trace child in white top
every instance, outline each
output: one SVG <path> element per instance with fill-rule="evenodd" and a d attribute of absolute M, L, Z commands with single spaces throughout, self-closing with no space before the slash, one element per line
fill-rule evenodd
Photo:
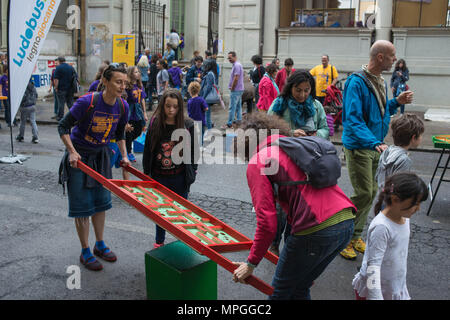
<path fill-rule="evenodd" d="M 428 199 L 428 190 L 424 182 L 415 173 L 398 173 L 386 179 L 385 186 L 379 196 L 375 209 L 376 216 L 372 221 L 369 227 L 367 237 L 367 245 L 360 271 L 355 277 L 352 283 L 358 300 L 410 300 L 406 284 L 407 261 L 410 230 L 410 217 L 420 209 L 420 203 Z M 380 212 L 381 207 L 383 203 L 387 206 Z"/>

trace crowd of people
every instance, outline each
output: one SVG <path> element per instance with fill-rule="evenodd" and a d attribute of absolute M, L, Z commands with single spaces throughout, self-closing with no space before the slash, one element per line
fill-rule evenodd
<path fill-rule="evenodd" d="M 247 179 L 257 219 L 255 238 L 247 262 L 235 262 L 234 281 L 245 283 L 268 250 L 280 256 L 272 284 L 275 290 L 270 299 L 310 299 L 310 287 L 337 255 L 353 261 L 359 252 L 364 254 L 362 266 L 352 283 L 357 299 L 410 299 L 406 284 L 406 265 L 409 236 L 409 220 L 428 197 L 428 191 L 423 181 L 412 172 L 408 149 L 419 147 L 424 130 L 423 122 L 414 114 L 404 114 L 404 106 L 412 102 L 413 94 L 406 85 L 410 75 L 404 60 L 397 61 L 391 81 L 393 99 L 389 99 L 386 84 L 381 74 L 390 70 L 396 61 L 395 47 L 389 41 L 377 41 L 371 48 L 368 64 L 348 78 L 345 84 L 342 119 L 344 128 L 342 138 L 346 162 L 354 195 L 348 198 L 335 182 L 318 188 L 310 183 L 286 184 L 274 189 L 274 184 L 290 181 L 308 181 L 307 172 L 297 164 L 302 161 L 301 144 L 309 140 L 329 148 L 330 126 L 323 104 L 329 87 L 336 85 L 339 76 L 336 66 L 331 65 L 329 55 L 322 55 L 321 64 L 309 70 L 295 70 L 293 59 L 287 58 L 281 71 L 279 58 L 264 66 L 261 56 L 255 55 L 251 60 L 255 67 L 247 75 L 235 52 L 229 52 L 227 58 L 232 67 L 228 84 L 230 98 L 227 123 L 221 129 L 235 128 L 278 131 L 277 135 L 271 133 L 265 141 L 259 141 L 256 151 L 245 148 L 246 154 L 240 156 L 250 161 L 247 170 Z M 197 174 L 197 162 L 176 164 L 171 159 L 173 149 L 182 141 L 172 141 L 173 130 L 184 128 L 194 136 L 194 121 L 202 122 L 202 135 L 214 126 L 211 117 L 212 106 L 221 100 L 218 88 L 220 71 L 215 54 L 207 51 L 204 58 L 196 51 L 189 65 L 180 69 L 173 43 L 181 43 L 173 34 L 163 55 L 145 53 L 138 57 L 136 67 L 103 61 L 87 93 L 72 104 L 73 69 L 60 57 L 51 81 L 55 97 L 55 118 L 59 121 L 58 130 L 66 149 L 59 171 L 61 184 L 67 185 L 70 217 L 74 218 L 81 246 L 80 262 L 89 270 L 99 271 L 104 268 L 95 256 L 113 263 L 118 258 L 103 240 L 106 211 L 112 207 L 110 192 L 77 169 L 79 159 L 110 179 L 113 165 L 125 167 L 136 160 L 131 143 L 145 131 L 146 135 L 143 156 L 143 172 L 186 199 Z M 21 107 L 21 126 L 17 141 L 23 141 L 25 120 L 28 116 L 32 123 L 33 140 L 38 140 L 34 117 L 37 92 L 30 80 Z M 262 172 L 271 156 L 277 154 L 280 168 L 276 174 L 267 175 Z M 365 241 L 362 237 L 369 211 L 377 195 L 378 199 Z M 155 249 L 164 246 L 165 230 L 156 225 Z M 92 253 L 89 246 L 89 217 L 94 227 L 96 242 Z M 1 94 L 8 97 L 7 87 L 7 71 L 2 67 L 3 76 L 0 80 Z M 386 146 L 385 139 L 391 126 L 394 146 Z M 157 106 L 150 120 L 146 111 L 153 111 L 153 94 L 157 96 Z M 242 113 L 242 103 L 247 101 L 247 114 Z M 402 115 L 391 121 L 400 107 Z M 191 139 L 192 158 L 196 153 Z M 64 115 L 65 104 L 71 110 Z M 285 244 L 280 248 L 283 232 Z M 123 169 L 124 180 L 129 178 Z"/>

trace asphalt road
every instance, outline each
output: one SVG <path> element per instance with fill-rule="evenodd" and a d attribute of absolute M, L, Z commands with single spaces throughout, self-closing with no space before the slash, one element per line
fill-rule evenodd
<path fill-rule="evenodd" d="M 46 126 L 40 125 L 39 130 L 40 145 L 31 144 L 30 129 L 28 125 L 24 143 L 15 144 L 15 152 L 32 156 L 22 165 L 12 165 L 0 164 L 0 245 L 2 253 L 0 257 L 0 299 L 6 300 L 15 299 L 83 299 L 146 299 L 144 253 L 151 250 L 154 240 L 155 228 L 152 222 L 118 198 L 113 197 L 113 209 L 108 212 L 105 233 L 105 240 L 117 254 L 119 260 L 113 264 L 104 263 L 105 269 L 99 273 L 90 272 L 81 267 L 81 289 L 67 289 L 67 280 L 71 274 L 67 273 L 67 268 L 72 265 L 79 266 L 80 247 L 73 221 L 67 217 L 67 200 L 57 182 L 57 172 L 63 148 L 54 125 Z M 424 204 L 419 212 L 412 217 L 407 281 L 409 292 L 413 299 L 446 300 L 450 298 L 449 282 L 450 212 L 450 184 L 443 184 L 430 216 L 425 214 L 429 201 Z M 250 238 L 254 235 L 256 221 L 245 177 L 245 165 L 201 165 L 196 183 L 192 186 L 190 200 Z M 362 260 L 362 254 L 354 261 L 347 261 L 340 257 L 335 259 L 312 288 L 312 298 L 319 300 L 354 300 L 351 282 Z M 218 267 L 218 298 L 236 300 L 266 299 L 267 297 L 252 287 L 233 283 L 230 273 Z M 439 154 L 413 152 L 412 157 L 415 170 L 428 184 Z M 254 274 L 270 284 L 275 267 L 269 261 L 263 261 Z M 11 149 L 9 131 L 3 128 L 0 132 L 0 157 L 9 155 Z M 350 196 L 352 192 L 347 171 L 344 166 L 339 186 Z M 246 258 L 247 252 L 225 254 L 231 260 L 243 262 Z M 91 230 L 90 243 L 94 245 L 95 237 Z M 120 179 L 120 171 L 114 170 L 114 175 Z M 141 168 L 139 154 L 136 168 Z M 170 235 L 167 241 L 175 241 Z"/>

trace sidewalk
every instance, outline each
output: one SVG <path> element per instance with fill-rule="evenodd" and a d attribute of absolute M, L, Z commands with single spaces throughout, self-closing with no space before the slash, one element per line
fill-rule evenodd
<path fill-rule="evenodd" d="M 417 115 L 424 121 L 425 127 L 425 131 L 421 145 L 418 150 L 425 151 L 433 151 L 440 152 L 440 149 L 434 148 L 432 141 L 432 136 L 443 134 L 450 134 L 450 122 L 432 121 L 428 121 L 424 120 L 424 116 L 428 109 L 426 106 L 407 106 L 406 111 Z M 51 119 L 54 115 L 54 102 L 52 97 L 42 100 L 43 99 L 38 100 L 36 117 L 38 125 L 56 125 L 58 121 Z M 224 110 L 220 105 L 214 105 L 212 111 L 212 120 L 214 124 L 214 128 L 218 129 L 226 123 L 228 118 L 228 109 Z M 342 145 L 341 136 L 342 138 L 342 125 L 330 140 L 337 145 Z M 388 144 L 393 144 L 390 132 L 384 141 Z M 0 119 L 4 121 L 4 111 L 3 108 L 0 112 Z M 7 129 L 6 123 L 1 121 L 2 131 Z M 148 112 L 149 118 L 157 107 L 154 104 L 153 111 Z M 445 112 L 450 115 L 450 108 L 443 112 Z M 246 103 L 243 107 L 243 112 L 246 112 Z M 18 114 L 15 118 L 19 118 Z"/>

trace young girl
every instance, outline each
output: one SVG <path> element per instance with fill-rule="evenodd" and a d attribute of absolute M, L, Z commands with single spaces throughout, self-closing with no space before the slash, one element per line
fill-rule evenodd
<path fill-rule="evenodd" d="M 202 145 L 203 143 L 203 136 L 205 132 L 206 128 L 206 118 L 205 113 L 208 111 L 209 107 L 204 98 L 199 96 L 199 94 L 201 87 L 199 83 L 194 81 L 188 86 L 188 91 L 191 97 L 188 102 L 187 109 L 188 107 L 188 116 L 195 121 L 202 121 Z"/>
<path fill-rule="evenodd" d="M 428 199 L 428 190 L 424 182 L 415 173 L 399 173 L 389 177 L 386 181 L 385 186 L 380 194 L 374 210 L 376 215 L 369 227 L 367 237 L 367 245 L 360 272 L 356 275 L 352 283 L 355 291 L 357 300 L 410 300 L 406 284 L 407 261 L 410 232 L 410 217 L 420 209 L 420 203 Z M 380 212 L 381 207 L 383 203 L 387 206 Z"/>
<path fill-rule="evenodd" d="M 194 135 L 194 124 L 192 120 L 185 120 L 183 107 L 184 105 L 183 100 L 179 91 L 174 89 L 168 89 L 162 95 L 157 109 L 148 126 L 143 156 L 143 165 L 144 173 L 148 175 L 161 184 L 183 197 L 187 199 L 190 186 L 195 180 L 197 166 L 195 157 L 199 152 L 195 152 Z M 174 164 L 172 155 L 172 151 L 177 144 L 183 142 L 171 140 L 172 134 L 176 129 L 188 130 L 191 137 L 190 142 L 191 157 L 189 163 Z M 165 230 L 156 225 L 156 241 L 154 249 L 164 245 L 165 237 Z M 190 149 L 187 146 L 182 149 Z"/>
<path fill-rule="evenodd" d="M 144 87 L 141 80 L 141 74 L 138 67 L 133 66 L 128 68 L 128 83 L 126 91 L 128 96 L 127 101 L 129 105 L 129 120 L 125 129 L 126 133 L 126 145 L 128 157 L 130 161 L 134 162 L 136 161 L 135 157 L 132 153 L 132 144 L 134 140 L 140 136 L 145 125 L 148 120 L 147 113 L 146 115 L 145 101 L 146 95 Z"/>

